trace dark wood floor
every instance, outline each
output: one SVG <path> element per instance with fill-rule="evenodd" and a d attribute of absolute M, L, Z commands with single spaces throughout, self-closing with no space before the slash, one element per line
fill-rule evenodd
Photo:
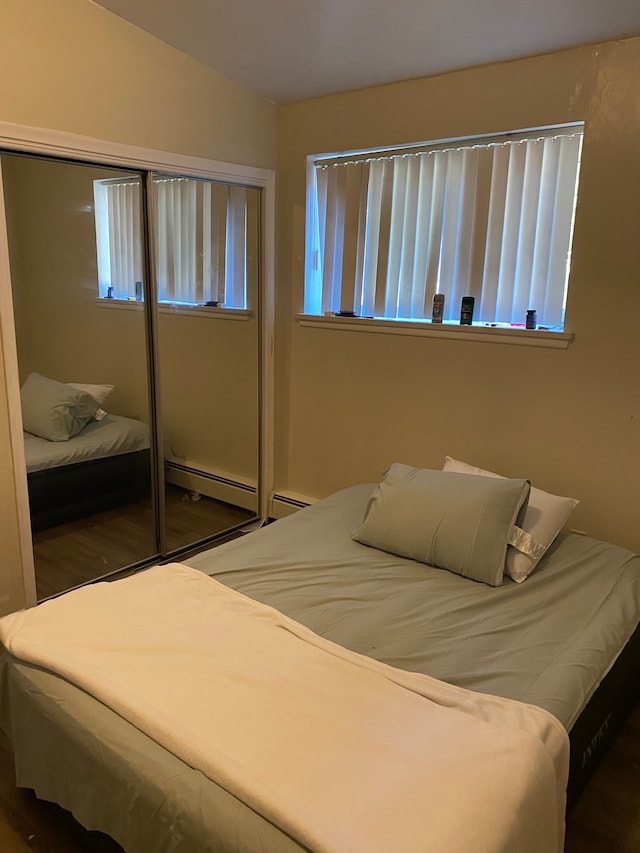
<path fill-rule="evenodd" d="M 40 600 L 145 560 L 157 552 L 153 529 L 153 515 L 151 502 L 147 500 L 133 503 L 35 533 L 33 539 L 37 597 Z M 198 500 L 190 500 L 190 493 L 175 486 L 168 485 L 166 495 L 166 526 L 168 550 L 184 548 L 194 541 L 217 534 L 250 519 L 252 512 L 201 496 Z"/>
<path fill-rule="evenodd" d="M 640 706 L 638 706 L 599 767 L 568 820 L 565 853 L 640 853 Z M 0 852 L 5 853 L 110 853 L 121 853 L 121 848 L 111 839 L 98 833 L 86 831 L 66 812 L 51 804 L 38 801 L 32 792 L 14 788 L 12 753 L 6 741 L 0 738 Z M 529 853 L 546 853 L 546 851 L 529 851 Z"/>

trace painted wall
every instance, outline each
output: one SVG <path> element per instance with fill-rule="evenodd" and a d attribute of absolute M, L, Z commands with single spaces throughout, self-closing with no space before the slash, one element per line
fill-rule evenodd
<path fill-rule="evenodd" d="M 279 150 L 279 289 L 277 295 L 277 488 L 318 498 L 355 482 L 376 481 L 394 460 L 439 469 L 447 454 L 506 475 L 527 477 L 541 489 L 581 499 L 570 526 L 640 551 L 637 486 L 640 469 L 640 326 L 640 249 L 637 192 L 640 182 L 640 38 L 285 105 L 280 111 Z M 575 342 L 566 350 L 304 328 L 292 318 L 303 306 L 305 157 L 312 154 L 495 132 L 575 121 L 585 120 L 585 137 L 566 319 L 567 330 L 575 332 Z"/>
<path fill-rule="evenodd" d="M 3 0 L 0 40 L 0 120 L 23 125 L 50 128 L 136 146 L 273 169 L 276 155 L 276 106 L 87 0 Z"/>
<path fill-rule="evenodd" d="M 277 146 L 277 111 L 274 105 L 148 35 L 119 18 L 85 0 L 3 0 L 0 33 L 0 121 L 57 130 L 125 144 L 265 168 L 275 168 Z M 0 612 L 16 609 L 24 603 L 23 585 L 15 580 L 19 575 L 18 511 L 12 483 L 12 456 L 8 433 L 3 426 L 0 430 L 0 482 L 9 485 L 0 492 L 0 549 L 4 556 L 0 572 Z M 3 414 L 7 396 L 4 361 L 0 357 L 0 420 L 5 424 Z"/>

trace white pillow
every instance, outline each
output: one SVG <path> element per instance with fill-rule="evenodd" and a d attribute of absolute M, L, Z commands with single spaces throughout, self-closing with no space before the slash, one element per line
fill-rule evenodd
<path fill-rule="evenodd" d="M 510 545 L 507 551 L 506 571 L 514 581 L 521 583 L 532 573 L 539 561 L 555 539 L 579 501 L 575 499 L 553 495 L 531 486 L 527 508 L 521 526 L 533 539 L 537 545 L 535 556 L 520 551 Z M 500 478 L 501 475 L 478 468 L 447 456 L 443 468 L 448 471 Z"/>
<path fill-rule="evenodd" d="M 77 435 L 95 415 L 100 405 L 90 394 L 34 372 L 29 375 L 21 389 L 22 418 L 24 431 L 51 441 L 65 441 Z"/>
<path fill-rule="evenodd" d="M 102 405 L 113 390 L 115 386 L 108 384 L 93 384 L 71 383 L 67 383 L 69 386 L 89 394 L 97 401 L 100 407 L 96 412 L 94 416 L 95 420 L 100 421 L 108 414 L 102 407 Z"/>

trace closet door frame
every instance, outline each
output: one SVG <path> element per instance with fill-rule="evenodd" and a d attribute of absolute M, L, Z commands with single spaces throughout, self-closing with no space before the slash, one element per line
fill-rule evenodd
<path fill-rule="evenodd" d="M 240 183 L 261 189 L 260 232 L 260 268 L 258 306 L 259 322 L 259 361 L 260 369 L 258 402 L 259 424 L 258 483 L 258 515 L 261 523 L 267 520 L 274 475 L 274 292 L 275 270 L 275 171 L 228 163 L 115 143 L 54 130 L 23 126 L 0 122 L 0 149 L 30 154 L 39 154 L 114 167 L 173 173 L 227 183 Z M 9 428 L 15 489 L 24 601 L 20 606 L 32 606 L 37 603 L 22 430 L 20 395 L 5 214 L 0 171 L 0 342 L 9 415 Z"/>

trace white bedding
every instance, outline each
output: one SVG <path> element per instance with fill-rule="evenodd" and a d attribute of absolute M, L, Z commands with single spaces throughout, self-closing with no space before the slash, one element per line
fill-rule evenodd
<path fill-rule="evenodd" d="M 0 638 L 13 656 L 57 673 L 84 688 L 190 765 L 198 768 L 313 851 L 475 853 L 561 853 L 569 743 L 561 723 L 540 708 L 447 685 L 428 676 L 401 671 L 337 646 L 269 607 L 253 601 L 194 570 L 176 564 L 158 567 L 119 581 L 92 585 L 0 620 Z"/>
<path fill-rule="evenodd" d="M 30 473 L 76 463 L 133 452 L 149 447 L 149 430 L 147 425 L 137 420 L 115 415 L 109 414 L 99 421 L 92 421 L 77 435 L 66 441 L 52 441 L 24 432 L 24 441 L 27 472 Z"/>

